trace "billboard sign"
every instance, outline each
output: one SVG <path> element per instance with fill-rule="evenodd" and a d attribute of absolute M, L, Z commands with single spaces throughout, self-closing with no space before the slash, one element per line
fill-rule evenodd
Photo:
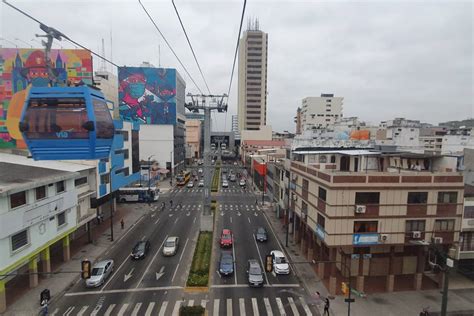
<path fill-rule="evenodd" d="M 379 243 L 379 234 L 353 234 L 353 245 L 375 245 Z"/>

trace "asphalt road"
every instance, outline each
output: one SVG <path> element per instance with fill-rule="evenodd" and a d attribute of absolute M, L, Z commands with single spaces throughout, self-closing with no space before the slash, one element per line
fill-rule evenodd
<path fill-rule="evenodd" d="M 210 288 L 208 292 L 192 293 L 185 290 L 185 285 L 199 231 L 199 219 L 204 188 L 177 188 L 162 196 L 158 202 L 150 207 L 145 204 L 130 204 L 130 207 L 145 207 L 151 210 L 130 231 L 119 240 L 103 255 L 103 259 L 114 259 L 116 269 L 103 286 L 93 289 L 86 289 L 82 279 L 50 308 L 51 315 L 177 315 L 180 305 L 201 305 L 206 307 L 209 315 L 319 315 L 314 306 L 310 305 L 311 299 L 301 286 L 293 271 L 288 276 L 277 276 L 271 273 L 265 274 L 265 286 L 261 288 L 249 288 L 247 284 L 246 267 L 247 259 L 258 259 L 263 268 L 265 256 L 275 249 L 281 250 L 281 246 L 278 242 L 260 207 L 256 205 L 253 193 L 241 189 L 238 182 L 229 182 L 230 186 L 226 189 L 221 188 L 217 198 L 219 205 L 216 216 Z M 222 228 L 232 229 L 234 236 L 234 245 L 231 250 L 234 254 L 235 262 L 234 276 L 222 277 L 217 273 L 220 250 L 219 239 Z M 131 260 L 130 253 L 133 246 L 138 240 L 150 240 L 151 248 L 146 258 L 142 260 Z M 179 236 L 180 246 L 178 253 L 172 257 L 163 257 L 161 253 L 163 243 L 167 236 Z M 270 239 L 264 243 L 256 243 L 253 232 L 260 226 L 266 227 Z M 166 203 L 165 211 L 160 210 L 162 200 Z M 226 169 L 240 170 L 233 166 L 226 166 Z M 170 198 L 174 201 L 172 209 L 169 203 Z"/>

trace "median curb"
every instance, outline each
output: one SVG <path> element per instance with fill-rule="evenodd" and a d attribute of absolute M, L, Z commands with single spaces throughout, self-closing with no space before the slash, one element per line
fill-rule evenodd
<path fill-rule="evenodd" d="M 205 293 L 209 292 L 209 287 L 194 287 L 188 286 L 184 288 L 184 292 L 189 293 Z"/>

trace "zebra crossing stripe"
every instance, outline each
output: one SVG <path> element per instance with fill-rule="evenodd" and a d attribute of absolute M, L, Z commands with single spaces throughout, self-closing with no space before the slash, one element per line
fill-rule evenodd
<path fill-rule="evenodd" d="M 125 312 L 128 307 L 128 305 L 130 304 L 127 303 L 123 304 L 121 309 L 120 309 L 118 314 L 116 315 L 120 316 L 124 315 Z"/>
<path fill-rule="evenodd" d="M 218 299 L 214 299 L 213 314 L 213 316 L 218 316 L 219 314 L 219 306 L 220 300 Z"/>
<path fill-rule="evenodd" d="M 206 308 L 207 300 L 201 300 L 201 306 L 205 309 Z"/>
<path fill-rule="evenodd" d="M 58 313 L 59 309 L 60 308 L 56 308 L 51 314 L 51 316 L 54 316 Z"/>
<path fill-rule="evenodd" d="M 307 316 L 311 316 L 312 314 L 312 313 L 308 306 L 303 298 L 304 297 L 300 297 L 300 300 L 303 307 Z"/>
<path fill-rule="evenodd" d="M 77 316 L 81 316 L 84 315 L 85 311 L 87 310 L 89 306 L 83 306 L 79 312 L 78 312 Z"/>
<path fill-rule="evenodd" d="M 257 299 L 256 298 L 252 298 L 252 307 L 254 316 L 259 316 L 259 312 L 257 303 Z"/>
<path fill-rule="evenodd" d="M 148 306 L 146 312 L 145 311 L 145 316 L 150 316 L 154 307 L 155 303 L 156 302 L 151 302 Z"/>
<path fill-rule="evenodd" d="M 137 316 L 142 304 L 141 302 L 139 303 L 137 303 L 134 308 L 131 315 L 133 316 Z"/>
<path fill-rule="evenodd" d="M 286 316 L 286 312 L 285 311 L 281 300 L 278 296 L 276 299 L 276 300 L 278 307 L 281 316 Z"/>
<path fill-rule="evenodd" d="M 273 316 L 273 314 L 271 306 L 268 298 L 265 297 L 264 299 L 264 303 L 266 310 L 267 316 Z"/>
<path fill-rule="evenodd" d="M 245 302 L 244 298 L 239 298 L 239 305 L 240 311 L 240 315 L 244 316 L 246 315 L 245 308 Z"/>
<path fill-rule="evenodd" d="M 104 315 L 105 316 L 110 316 L 113 309 L 115 308 L 116 304 L 111 304 L 107 309 Z"/>
<path fill-rule="evenodd" d="M 299 313 L 294 301 L 292 297 L 288 297 L 288 300 L 294 316 L 299 316 Z"/>
<path fill-rule="evenodd" d="M 164 301 L 159 312 L 159 316 L 164 316 L 165 314 L 168 303 L 167 301 Z"/>
<path fill-rule="evenodd" d="M 69 307 L 63 315 L 65 316 L 69 316 L 75 308 L 75 306 L 71 306 L 73 307 Z"/>
<path fill-rule="evenodd" d="M 179 316 L 179 311 L 182 301 L 176 301 L 176 303 L 175 304 L 171 315 L 174 316 Z"/>
<path fill-rule="evenodd" d="M 232 316 L 233 315 L 232 310 L 232 299 L 227 299 L 227 314 L 225 315 L 230 316 Z"/>
<path fill-rule="evenodd" d="M 189 300 L 188 302 L 188 306 L 194 306 L 194 300 Z"/>

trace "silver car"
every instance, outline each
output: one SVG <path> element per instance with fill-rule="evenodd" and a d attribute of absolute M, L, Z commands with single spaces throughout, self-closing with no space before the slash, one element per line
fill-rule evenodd
<path fill-rule="evenodd" d="M 260 266 L 260 265 L 256 259 L 250 259 L 247 266 L 248 282 L 250 287 L 262 287 L 264 283 L 263 274 L 263 272 Z"/>
<path fill-rule="evenodd" d="M 172 256 L 176 254 L 179 247 L 179 237 L 168 237 L 163 246 L 163 255 L 166 256 Z"/>
<path fill-rule="evenodd" d="M 91 273 L 91 277 L 85 281 L 87 287 L 98 287 L 104 284 L 106 279 L 110 276 L 114 269 L 114 261 L 110 259 L 111 260 L 104 260 L 97 263 L 92 267 Z"/>

